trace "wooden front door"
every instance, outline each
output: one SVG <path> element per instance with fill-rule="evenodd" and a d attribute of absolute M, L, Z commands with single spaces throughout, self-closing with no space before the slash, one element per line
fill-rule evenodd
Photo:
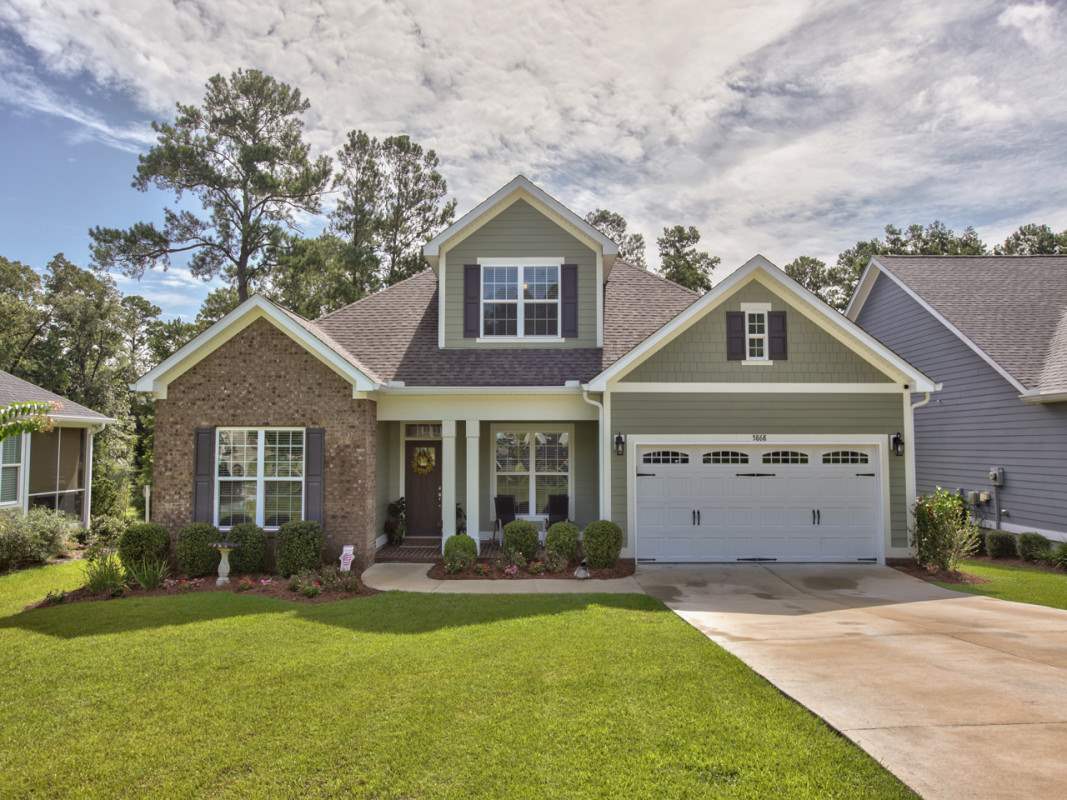
<path fill-rule="evenodd" d="M 413 536 L 440 536 L 442 528 L 441 503 L 441 441 L 407 441 L 405 448 L 405 487 L 407 534 Z"/>

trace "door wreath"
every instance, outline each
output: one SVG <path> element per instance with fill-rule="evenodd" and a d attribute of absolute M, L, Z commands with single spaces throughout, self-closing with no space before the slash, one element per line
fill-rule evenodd
<path fill-rule="evenodd" d="M 432 447 L 416 447 L 413 452 L 411 463 L 412 472 L 416 475 L 423 476 L 430 474 L 435 469 L 435 449 Z"/>

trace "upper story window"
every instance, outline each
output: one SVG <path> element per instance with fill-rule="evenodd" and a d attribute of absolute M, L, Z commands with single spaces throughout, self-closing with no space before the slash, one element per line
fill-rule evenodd
<path fill-rule="evenodd" d="M 488 337 L 528 338 L 533 337 L 556 338 L 560 336 L 560 264 L 515 265 L 501 264 L 482 264 L 481 317 L 481 336 Z"/>
<path fill-rule="evenodd" d="M 746 351 L 748 360 L 765 360 L 767 356 L 767 315 L 765 311 L 746 311 Z"/>

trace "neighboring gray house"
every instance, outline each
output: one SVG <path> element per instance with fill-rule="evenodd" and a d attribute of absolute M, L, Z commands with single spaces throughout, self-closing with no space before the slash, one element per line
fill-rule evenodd
<path fill-rule="evenodd" d="M 846 313 L 848 317 L 944 386 L 929 404 L 915 412 L 917 490 L 928 493 L 937 486 L 979 493 L 976 508 L 982 524 L 1018 533 L 1034 530 L 1055 539 L 1067 539 L 1067 354 L 1067 256 L 879 256 L 871 259 Z"/>

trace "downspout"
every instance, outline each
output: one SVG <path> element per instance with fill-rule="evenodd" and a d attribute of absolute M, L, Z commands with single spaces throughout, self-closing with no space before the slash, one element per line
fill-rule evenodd
<path fill-rule="evenodd" d="M 603 508 L 604 502 L 604 494 L 603 490 L 607 465 L 603 463 L 608 433 L 605 429 L 604 416 L 604 404 L 590 397 L 588 389 L 582 389 L 582 400 L 593 406 L 597 409 L 598 419 L 599 444 L 598 449 L 598 517 L 603 520 L 610 511 Z"/>
<path fill-rule="evenodd" d="M 931 392 L 924 392 L 924 399 L 916 403 L 912 404 L 912 410 L 920 408 L 926 405 L 930 402 L 931 398 Z"/>

